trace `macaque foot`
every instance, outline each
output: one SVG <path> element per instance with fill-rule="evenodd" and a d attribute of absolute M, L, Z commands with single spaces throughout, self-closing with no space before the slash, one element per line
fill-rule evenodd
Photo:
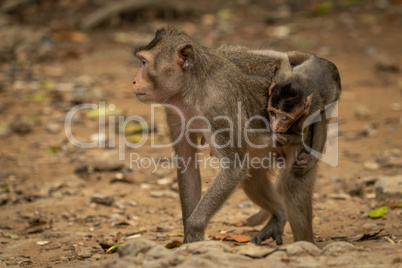
<path fill-rule="evenodd" d="M 299 154 L 295 162 L 292 167 L 292 173 L 299 174 L 304 174 L 313 167 L 316 162 L 316 161 L 310 154 L 303 152 Z"/>
<path fill-rule="evenodd" d="M 190 243 L 194 242 L 203 241 L 204 239 L 205 228 L 201 221 L 195 220 L 193 219 L 195 218 L 190 216 L 188 220 L 187 221 L 184 234 L 184 238 L 183 243 Z"/>
<path fill-rule="evenodd" d="M 190 232 L 186 234 L 185 235 L 183 242 L 184 243 L 191 243 L 201 241 L 205 240 L 204 239 L 204 233 L 202 232 Z"/>
<path fill-rule="evenodd" d="M 263 229 L 256 235 L 251 239 L 251 242 L 257 245 L 259 245 L 265 240 L 271 237 L 275 240 L 277 245 L 281 245 L 283 243 L 282 240 L 283 229 L 286 222 L 280 221 L 276 216 L 272 216 L 271 218 Z"/>

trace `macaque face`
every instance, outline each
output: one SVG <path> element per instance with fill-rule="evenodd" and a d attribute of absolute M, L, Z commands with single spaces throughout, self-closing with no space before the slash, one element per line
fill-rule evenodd
<path fill-rule="evenodd" d="M 305 115 L 307 111 L 306 111 L 304 107 L 304 103 L 301 103 L 301 104 L 294 107 L 291 111 L 292 112 L 285 112 L 279 109 L 273 108 L 269 101 L 268 109 L 267 109 L 269 116 L 270 125 L 271 131 L 275 132 L 276 133 L 285 133 L 301 116 Z"/>
<path fill-rule="evenodd" d="M 156 86 L 152 82 L 152 76 L 150 77 L 149 69 L 151 69 L 150 65 L 153 63 L 150 63 L 151 57 L 150 53 L 142 52 L 136 53 L 136 57 L 140 60 L 141 64 L 140 68 L 138 70 L 135 75 L 133 83 L 133 92 L 136 96 L 139 101 L 146 102 L 155 101 L 156 99 L 154 88 Z"/>
<path fill-rule="evenodd" d="M 140 61 L 141 65 L 134 77 L 133 86 L 133 92 L 141 102 L 146 102 L 169 103 L 169 100 L 174 96 L 180 93 L 180 83 L 183 78 L 183 73 L 180 67 L 176 62 L 174 57 L 169 57 L 166 52 L 162 53 L 155 49 L 156 51 L 151 50 L 147 51 L 138 51 L 135 55 Z"/>

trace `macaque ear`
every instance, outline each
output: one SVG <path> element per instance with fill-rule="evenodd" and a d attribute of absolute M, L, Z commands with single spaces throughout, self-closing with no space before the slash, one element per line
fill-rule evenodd
<path fill-rule="evenodd" d="M 190 44 L 186 44 L 179 47 L 178 47 L 177 51 L 178 59 L 178 63 L 182 68 L 183 69 L 187 69 L 193 66 L 195 62 L 195 56 L 193 46 Z"/>
<path fill-rule="evenodd" d="M 272 93 L 273 87 L 275 86 L 275 82 L 272 82 L 272 83 L 269 88 L 268 92 L 268 96 L 270 96 Z"/>
<path fill-rule="evenodd" d="M 308 113 L 311 103 L 313 95 L 314 94 L 310 94 L 306 99 L 304 106 L 305 113 Z"/>

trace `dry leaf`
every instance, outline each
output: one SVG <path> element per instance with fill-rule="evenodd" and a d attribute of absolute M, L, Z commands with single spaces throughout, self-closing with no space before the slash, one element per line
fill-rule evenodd
<path fill-rule="evenodd" d="M 175 248 L 176 248 L 182 245 L 182 242 L 176 240 L 174 241 L 173 241 L 167 244 L 165 247 L 170 249 Z"/>

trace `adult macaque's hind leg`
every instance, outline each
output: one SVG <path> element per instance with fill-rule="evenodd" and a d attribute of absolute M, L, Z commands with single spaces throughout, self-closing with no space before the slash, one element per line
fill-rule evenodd
<path fill-rule="evenodd" d="M 252 201 L 263 209 L 270 212 L 272 216 L 267 225 L 250 241 L 256 244 L 261 244 L 262 241 L 272 237 L 278 245 L 282 244 L 282 240 L 283 228 L 286 222 L 286 217 L 281 198 L 275 190 L 273 184 L 269 181 L 266 170 L 262 169 L 250 169 L 250 177 L 244 181 L 243 188 L 245 192 Z M 262 216 L 262 215 L 262 214 L 256 217 Z"/>
<path fill-rule="evenodd" d="M 267 221 L 267 220 L 271 214 L 267 211 L 263 209 L 262 208 L 259 212 L 249 217 L 246 221 L 247 225 L 252 227 L 260 225 Z"/>
<path fill-rule="evenodd" d="M 280 176 L 279 187 L 283 197 L 286 208 L 287 216 L 289 222 L 293 233 L 294 241 L 308 241 L 314 243 L 312 223 L 312 197 L 314 185 L 317 169 L 317 165 L 315 165 L 304 174 L 302 175 L 286 172 L 281 172 Z"/>

